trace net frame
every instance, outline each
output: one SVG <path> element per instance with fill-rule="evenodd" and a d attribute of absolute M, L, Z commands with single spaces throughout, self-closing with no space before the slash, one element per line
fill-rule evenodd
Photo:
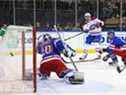
<path fill-rule="evenodd" d="M 22 63 L 21 61 L 22 67 L 22 80 L 29 80 L 27 79 L 26 70 L 26 54 L 25 51 L 26 53 L 25 38 L 25 31 L 32 31 L 32 74 L 33 88 L 33 92 L 36 93 L 37 89 L 37 74 L 36 76 L 37 72 L 36 69 L 37 71 L 37 60 L 36 45 L 36 29 L 37 28 L 33 27 L 20 26 L 11 25 L 7 27 L 7 30 L 13 31 L 14 30 L 18 30 L 16 31 L 21 32 L 21 50 L 22 54 L 21 52 L 22 56 Z"/>

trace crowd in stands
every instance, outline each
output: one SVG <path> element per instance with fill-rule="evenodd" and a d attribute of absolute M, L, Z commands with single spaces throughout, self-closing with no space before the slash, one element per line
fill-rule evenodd
<path fill-rule="evenodd" d="M 122 0 L 122 10 L 120 10 L 121 6 L 121 0 L 77 0 L 77 11 L 78 9 L 77 16 L 77 21 L 78 21 L 75 25 L 75 0 L 57 0 L 57 23 L 59 30 L 81 30 L 80 25 L 80 23 L 84 20 L 83 16 L 85 12 L 90 12 L 93 16 L 97 16 L 97 12 L 99 13 L 99 18 L 103 20 L 105 23 L 105 29 L 113 28 L 119 30 L 120 26 L 121 23 L 122 25 L 122 29 L 126 30 L 126 0 Z M 37 25 L 38 29 L 43 30 L 53 30 L 52 26 L 54 23 L 55 22 L 54 18 L 55 9 L 54 11 L 55 0 L 37 0 L 36 5 L 37 21 Z M 31 0 L 19 0 L 19 2 L 17 2 L 18 0 L 15 3 L 15 10 L 16 18 L 15 16 L 16 22 L 16 24 L 23 25 L 32 25 L 33 23 L 33 1 Z M 13 12 L 13 2 L 10 1 L 12 0 L 6 0 L 6 2 L 4 1 L 0 1 L 0 10 L 1 14 L 0 15 L 0 23 L 2 22 L 6 22 L 12 24 L 13 24 L 14 15 L 12 14 Z M 120 15 L 122 11 L 122 17 L 120 20 Z M 95 6 L 98 4 L 100 6 Z M 98 10 L 97 9 L 97 7 L 99 7 Z M 98 1 L 100 2 L 97 2 Z"/>

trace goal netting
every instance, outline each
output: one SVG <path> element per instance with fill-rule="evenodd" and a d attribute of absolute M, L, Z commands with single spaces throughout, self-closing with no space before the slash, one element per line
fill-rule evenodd
<path fill-rule="evenodd" d="M 7 93 L 11 92 L 14 93 L 18 93 L 23 92 L 23 93 L 27 92 L 32 93 L 33 91 L 36 92 L 36 73 L 35 75 L 36 69 L 36 63 L 35 52 L 33 51 L 36 51 L 35 47 L 36 41 L 34 40 L 35 38 L 35 29 L 32 27 L 21 26 L 9 25 L 7 28 L 7 33 L 4 38 L 1 45 L 0 50 L 0 60 L 2 60 L 0 63 L 0 68 L 3 68 L 0 70 L 0 74 L 2 74 L 0 77 L 0 93 Z"/>

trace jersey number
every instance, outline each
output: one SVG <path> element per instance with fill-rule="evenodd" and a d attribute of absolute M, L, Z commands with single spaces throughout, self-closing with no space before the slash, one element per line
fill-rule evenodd
<path fill-rule="evenodd" d="M 46 47 L 45 45 L 45 53 L 49 53 L 53 50 L 52 49 L 51 45 L 47 45 Z"/>

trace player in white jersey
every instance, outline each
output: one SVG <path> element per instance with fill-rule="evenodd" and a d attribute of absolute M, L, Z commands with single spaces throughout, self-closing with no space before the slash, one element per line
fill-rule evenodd
<path fill-rule="evenodd" d="M 93 18 L 93 20 L 90 13 L 85 13 L 84 18 L 85 16 L 86 23 L 83 27 L 83 31 L 90 33 L 89 34 L 86 39 L 86 43 L 89 44 L 91 44 L 93 42 L 100 42 L 101 40 L 101 35 L 102 27 L 104 24 L 105 23 L 97 18 Z"/>
<path fill-rule="evenodd" d="M 100 43 L 102 39 L 101 33 L 102 29 L 102 27 L 104 24 L 105 23 L 97 18 L 92 18 L 90 13 L 85 13 L 84 18 L 85 18 L 85 22 L 86 24 L 82 26 L 83 30 L 84 31 L 89 34 L 88 35 L 86 38 L 86 42 L 85 43 L 89 45 L 91 45 L 93 43 Z M 82 57 L 80 58 L 86 58 L 87 56 L 87 54 Z"/>

